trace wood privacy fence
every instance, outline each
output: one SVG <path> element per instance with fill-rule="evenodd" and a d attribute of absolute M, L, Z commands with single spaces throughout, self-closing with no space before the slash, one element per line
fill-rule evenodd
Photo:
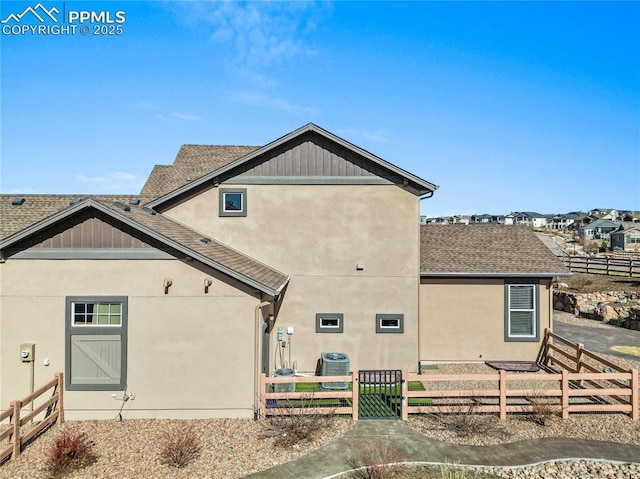
<path fill-rule="evenodd" d="M 635 277 L 640 277 L 640 260 L 631 258 L 595 258 L 579 256 L 559 256 L 565 266 L 574 271 L 598 274 L 615 275 Z"/>
<path fill-rule="evenodd" d="M 20 454 L 22 445 L 39 433 L 54 422 L 60 424 L 64 422 L 63 395 L 64 380 L 63 373 L 56 373 L 55 378 L 23 399 L 11 402 L 10 408 L 0 412 L 0 463 L 8 458 L 14 459 Z M 42 397 L 51 392 L 50 398 Z"/>
<path fill-rule="evenodd" d="M 627 413 L 634 421 L 640 418 L 639 394 L 640 383 L 637 370 L 628 371 L 584 349 L 583 345 L 573 343 L 547 330 L 545 336 L 539 362 L 545 370 L 539 373 L 508 373 L 503 370 L 485 374 L 454 375 L 450 374 L 418 374 L 402 373 L 401 394 L 402 401 L 401 418 L 407 420 L 409 414 L 451 414 L 494 413 L 504 420 L 508 414 L 547 413 L 559 414 L 566 419 L 570 413 L 597 413 L 618 412 Z M 260 417 L 297 414 L 347 414 L 358 420 L 359 385 L 357 371 L 348 376 L 326 377 L 261 377 Z M 331 382 L 347 382 L 348 388 L 340 391 L 322 390 L 319 386 L 315 392 L 306 386 L 312 383 Z M 422 384 L 423 388 L 408 388 L 411 382 Z M 559 366 L 560 370 L 552 369 Z"/>

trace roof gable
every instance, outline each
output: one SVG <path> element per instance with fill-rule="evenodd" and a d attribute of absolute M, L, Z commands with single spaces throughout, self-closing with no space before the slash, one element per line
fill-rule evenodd
<path fill-rule="evenodd" d="M 309 124 L 260 148 L 255 149 L 229 163 L 214 168 L 208 173 L 177 188 L 150 202 L 151 207 L 163 209 L 174 202 L 197 193 L 201 189 L 210 187 L 237 177 L 237 181 L 247 180 L 251 178 L 274 179 L 285 177 L 303 178 L 307 181 L 341 177 L 368 179 L 379 179 L 399 185 L 417 195 L 432 193 L 437 186 L 411 174 L 313 124 Z"/>
<path fill-rule="evenodd" d="M 523 226 L 505 225 L 422 225 L 420 229 L 421 276 L 524 276 L 541 277 L 564 276 L 571 274 L 555 256 L 529 228 Z"/>
<path fill-rule="evenodd" d="M 258 146 L 225 146 L 203 145 L 182 145 L 172 165 L 155 165 L 141 192 L 141 196 L 154 199 L 166 194 L 197 179 L 210 172 L 217 169 L 259 148 Z"/>
<path fill-rule="evenodd" d="M 15 195 L 0 195 L 0 241 L 62 210 L 87 198 L 88 195 L 16 195 L 23 200 L 19 205 L 12 205 Z M 108 195 L 98 195 L 90 197 L 107 203 L 118 202 L 127 204 L 132 201 L 136 202 L 138 196 Z"/>
<path fill-rule="evenodd" d="M 277 296 L 290 280 L 286 275 L 260 262 L 202 234 L 159 214 L 148 208 L 117 201 L 108 201 L 94 197 L 90 197 L 55 212 L 26 227 L 0 240 L 0 250 L 5 251 L 74 216 L 83 214 L 87 209 L 94 209 L 144 235 L 157 244 L 163 245 L 192 258 L 267 294 Z"/>

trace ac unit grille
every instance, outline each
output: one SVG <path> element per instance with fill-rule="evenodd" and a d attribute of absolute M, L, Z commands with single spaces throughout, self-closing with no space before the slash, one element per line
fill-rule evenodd
<path fill-rule="evenodd" d="M 321 358 L 321 376 L 344 376 L 349 374 L 350 370 L 350 361 L 348 355 L 341 353 L 322 353 Z M 348 382 L 323 382 L 320 386 L 324 389 L 348 389 Z"/>

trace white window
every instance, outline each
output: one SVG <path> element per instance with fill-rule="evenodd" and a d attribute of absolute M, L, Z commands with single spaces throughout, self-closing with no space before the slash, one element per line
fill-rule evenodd
<path fill-rule="evenodd" d="M 404 329 L 404 314 L 376 314 L 376 333 L 403 333 Z"/>
<path fill-rule="evenodd" d="M 537 341 L 539 338 L 539 322 L 537 302 L 537 284 L 506 284 L 506 310 L 505 339 L 508 341 Z"/>
<path fill-rule="evenodd" d="M 127 324 L 127 297 L 66 297 L 66 350 L 65 381 L 67 390 L 94 390 L 113 391 L 125 389 L 126 384 L 126 346 Z"/>
<path fill-rule="evenodd" d="M 227 188 L 220 188 L 219 193 L 219 216 L 246 216 L 247 214 L 246 200 L 247 196 L 247 190 L 244 188 L 233 189 Z"/>
<path fill-rule="evenodd" d="M 316 333 L 343 333 L 344 319 L 342 313 L 316 313 Z"/>

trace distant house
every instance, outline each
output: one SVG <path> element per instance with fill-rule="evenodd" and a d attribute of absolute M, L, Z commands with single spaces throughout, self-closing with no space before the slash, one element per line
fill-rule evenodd
<path fill-rule="evenodd" d="M 313 375 L 323 352 L 343 352 L 350 358 L 350 369 L 399 369 L 416 372 L 420 363 L 438 361 L 535 360 L 546 327 L 551 327 L 553 281 L 570 273 L 528 228 L 493 225 L 418 225 L 421 199 L 430 197 L 438 187 L 311 123 L 262 146 L 182 145 L 172 165 L 156 165 L 139 195 L 115 196 L 49 195 L 0 196 L 0 408 L 30 393 L 30 377 L 18 354 L 21 344 L 36 344 L 35 383 L 40 386 L 58 371 L 65 371 L 65 415 L 70 418 L 114 418 L 122 404 L 112 398 L 126 389 L 136 395 L 126 406 L 128 417 L 252 417 L 256 411 L 260 374 L 287 367 Z"/>
<path fill-rule="evenodd" d="M 616 209 L 608 208 L 597 208 L 589 211 L 588 213 L 589 215 L 598 219 L 608 219 L 613 221 L 618 220 L 619 213 Z"/>
<path fill-rule="evenodd" d="M 504 217 L 504 224 L 509 225 L 516 225 L 525 226 L 538 229 L 546 227 L 547 221 L 547 217 L 539 213 L 533 212 L 513 212 Z"/>
<path fill-rule="evenodd" d="M 580 219 L 588 216 L 584 213 L 580 212 L 568 212 L 570 213 L 563 214 L 547 215 L 547 228 L 554 230 L 559 230 L 566 231 L 570 229 L 574 229 L 576 225 L 580 223 Z"/>
<path fill-rule="evenodd" d="M 640 223 L 640 211 L 620 210 L 619 213 L 620 213 L 620 217 L 619 219 L 627 223 Z"/>
<path fill-rule="evenodd" d="M 608 240 L 610 233 L 616 230 L 621 226 L 622 222 L 608 219 L 598 219 L 591 222 L 586 225 L 579 228 L 577 234 L 585 240 Z"/>
<path fill-rule="evenodd" d="M 610 238 L 610 244 L 612 251 L 640 252 L 640 227 L 633 224 L 628 225 L 623 225 L 623 229 L 620 229 L 609 234 Z"/>

